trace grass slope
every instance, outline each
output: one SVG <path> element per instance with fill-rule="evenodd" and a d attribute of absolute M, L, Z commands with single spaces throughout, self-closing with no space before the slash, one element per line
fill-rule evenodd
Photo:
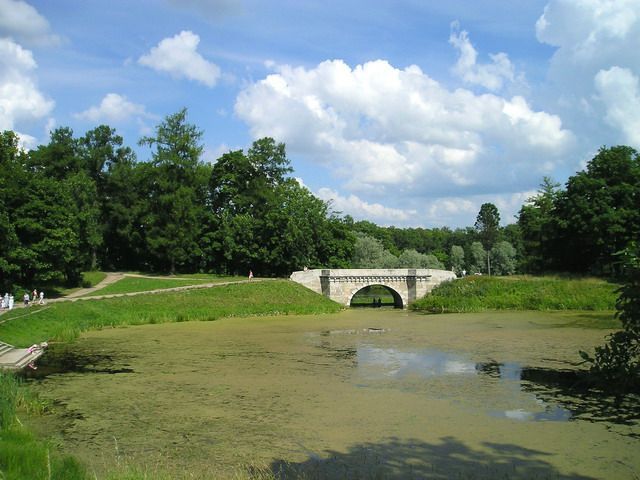
<path fill-rule="evenodd" d="M 612 311 L 615 307 L 617 285 L 598 279 L 574 279 L 551 277 L 536 277 L 524 276 L 502 277 L 471 276 L 439 285 L 428 295 L 412 304 L 411 308 L 415 310 L 436 313 L 453 313 L 476 312 L 491 310 L 565 310 Z"/>
<path fill-rule="evenodd" d="M 114 283 L 84 296 L 86 297 L 93 296 L 139 292 L 185 286 L 212 283 L 220 283 L 230 281 L 244 280 L 244 277 L 213 277 L 209 278 L 177 279 L 166 277 L 151 278 L 145 277 L 126 277 Z"/>
<path fill-rule="evenodd" d="M 111 326 L 150 324 L 155 323 L 189 321 L 208 321 L 231 316 L 332 313 L 341 310 L 340 305 L 297 284 L 286 280 L 274 280 L 220 286 L 215 288 L 161 293 L 97 300 L 80 300 L 76 302 L 60 302 L 41 307 L 34 306 L 27 309 L 20 309 L 3 315 L 0 327 L 0 340 L 18 346 L 26 346 L 46 340 L 72 342 L 83 331 Z"/>

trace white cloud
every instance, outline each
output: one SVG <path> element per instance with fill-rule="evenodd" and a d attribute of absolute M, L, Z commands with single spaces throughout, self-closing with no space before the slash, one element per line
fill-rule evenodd
<path fill-rule="evenodd" d="M 155 47 L 151 48 L 149 53 L 140 57 L 138 63 L 158 71 L 166 72 L 176 78 L 185 78 L 199 82 L 209 87 L 215 86 L 221 75 L 220 67 L 206 59 L 196 51 L 200 41 L 199 36 L 190 31 L 183 31 L 173 37 L 164 39 Z"/>
<path fill-rule="evenodd" d="M 31 51 L 25 49 L 10 39 L 0 37 L 0 130 L 15 130 L 21 122 L 28 122 L 40 119 L 48 115 L 54 107 L 54 102 L 41 93 L 37 86 L 34 72 L 37 66 Z"/>
<path fill-rule="evenodd" d="M 75 115 L 75 117 L 93 122 L 101 122 L 103 121 L 115 123 L 125 122 L 133 118 L 155 118 L 148 113 L 143 105 L 131 102 L 124 96 L 114 93 L 108 93 L 102 100 L 99 106 L 93 106 L 86 110 Z"/>
<path fill-rule="evenodd" d="M 361 194 L 435 196 L 489 187 L 507 191 L 526 178 L 537 182 L 572 143 L 572 134 L 565 129 L 557 116 L 533 109 L 523 97 L 504 98 L 493 94 L 477 95 L 466 89 L 449 90 L 431 78 L 416 66 L 399 69 L 380 59 L 351 68 L 341 60 L 324 61 L 314 68 L 282 66 L 265 78 L 247 86 L 236 98 L 235 113 L 248 124 L 254 137 L 271 136 L 286 143 L 290 152 L 307 155 L 311 160 L 325 165 L 352 190 Z"/>
<path fill-rule="evenodd" d="M 348 196 L 342 196 L 337 192 L 329 188 L 324 187 L 319 189 L 316 195 L 324 201 L 330 202 L 333 210 L 339 212 L 350 215 L 356 219 L 367 219 L 382 224 L 404 223 L 418 212 L 413 211 L 406 211 L 398 209 L 386 207 L 378 203 L 369 203 L 364 201 L 352 194 Z"/>
<path fill-rule="evenodd" d="M 599 71 L 595 78 L 596 91 L 605 106 L 606 112 L 605 120 L 611 125 L 624 133 L 625 141 L 640 149 L 640 85 L 639 78 L 628 69 L 617 67 Z"/>
<path fill-rule="evenodd" d="M 459 52 L 459 57 L 457 62 L 453 68 L 453 72 L 461 78 L 467 83 L 480 85 L 492 91 L 496 91 L 501 90 L 505 82 L 511 83 L 515 81 L 515 70 L 506 53 L 491 54 L 490 57 L 493 63 L 487 64 L 481 64 L 477 63 L 477 52 L 469 40 L 467 31 L 460 31 L 457 22 L 453 23 L 449 41 Z"/>
<path fill-rule="evenodd" d="M 28 45 L 40 46 L 47 45 L 58 45 L 60 42 L 60 38 L 50 32 L 50 26 L 47 20 L 32 6 L 21 0 L 0 0 L 0 34 L 8 36 Z"/>
<path fill-rule="evenodd" d="M 593 104 L 594 80 L 599 71 L 617 67 L 629 69 L 633 72 L 640 72 L 640 56 L 638 52 L 640 45 L 640 0 L 551 0 L 536 24 L 536 34 L 539 41 L 558 48 L 550 61 L 549 78 L 558 92 L 559 104 L 572 110 L 581 124 L 590 116 L 597 122 L 600 116 L 597 106 Z"/>

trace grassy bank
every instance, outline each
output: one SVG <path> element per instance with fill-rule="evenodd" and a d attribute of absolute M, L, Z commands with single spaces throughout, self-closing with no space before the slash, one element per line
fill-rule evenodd
<path fill-rule="evenodd" d="M 41 414 L 45 408 L 13 374 L 0 372 L 0 478 L 20 480 L 24 479 L 35 480 L 63 479 L 68 480 L 83 480 L 88 478 L 83 467 L 72 457 L 58 454 L 48 443 L 36 438 L 21 422 L 20 416 Z"/>
<path fill-rule="evenodd" d="M 94 296 L 129 293 L 163 289 L 193 285 L 198 285 L 212 283 L 221 283 L 231 281 L 245 280 L 245 277 L 213 276 L 206 278 L 191 278 L 153 277 L 135 277 L 126 277 L 112 284 L 88 294 L 84 296 Z"/>
<path fill-rule="evenodd" d="M 44 340 L 69 342 L 75 340 L 81 332 L 110 326 L 133 325 L 188 321 L 212 321 L 223 317 L 238 316 L 332 313 L 341 310 L 338 304 L 286 279 L 221 286 L 214 288 L 152 294 L 108 299 L 53 303 L 42 307 L 38 306 L 15 310 L 2 316 L 0 327 L 0 340 L 11 344 L 24 347 Z"/>
<path fill-rule="evenodd" d="M 617 285 L 598 279 L 589 278 L 579 279 L 552 277 L 541 277 L 521 276 L 503 277 L 472 276 L 441 284 L 428 295 L 414 303 L 411 308 L 415 310 L 433 313 L 449 313 L 480 312 L 490 310 L 571 310 L 594 311 L 614 311 Z"/>

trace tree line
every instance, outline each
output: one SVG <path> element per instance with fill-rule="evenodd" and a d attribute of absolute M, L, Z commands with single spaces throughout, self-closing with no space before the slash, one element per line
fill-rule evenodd
<path fill-rule="evenodd" d="M 244 274 L 251 268 L 263 275 L 284 275 L 308 265 L 348 266 L 352 255 L 354 239 L 348 225 L 324 203 L 289 176 L 291 172 L 284 145 L 269 138 L 257 139 L 246 152 L 241 150 L 226 153 L 213 165 L 202 161 L 201 130 L 188 122 L 186 109 L 165 118 L 155 129 L 154 135 L 142 138 L 139 144 L 151 146 L 152 152 L 150 160 L 138 161 L 134 152 L 112 128 L 101 125 L 77 139 L 70 128 L 58 128 L 52 132 L 49 143 L 27 152 L 20 149 L 16 134 L 8 130 L 0 134 L 0 258 L 1 289 L 55 282 L 77 285 L 84 271 L 96 268 L 166 272 L 210 272 Z"/>
<path fill-rule="evenodd" d="M 409 228 L 385 227 L 339 214 L 294 179 L 284 145 L 271 138 L 258 139 L 248 149 L 226 152 L 213 164 L 202 161 L 202 130 L 187 121 L 187 110 L 182 110 L 162 120 L 151 135 L 142 138 L 138 144 L 151 147 L 150 158 L 141 162 L 112 127 L 101 125 L 78 138 L 66 126 L 52 130 L 49 143 L 27 152 L 19 148 L 18 137 L 10 130 L 0 134 L 0 289 L 59 282 L 77 286 L 84 271 L 93 269 L 246 274 L 251 269 L 263 276 L 283 276 L 302 268 L 412 267 L 444 268 L 467 273 L 505 274 L 562 271 L 608 275 L 617 274 L 616 254 L 640 235 L 640 169 L 638 153 L 630 147 L 601 148 L 585 169 L 570 177 L 564 188 L 545 177 L 538 193 L 521 207 L 516 222 L 501 227 L 498 209 L 491 203 L 482 204 L 474 226 L 463 228 Z"/>

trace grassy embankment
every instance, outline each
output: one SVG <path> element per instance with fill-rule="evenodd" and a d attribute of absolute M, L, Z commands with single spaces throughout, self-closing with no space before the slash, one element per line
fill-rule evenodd
<path fill-rule="evenodd" d="M 454 313 L 477 312 L 496 310 L 574 310 L 611 313 L 615 308 L 617 285 L 599 279 L 589 278 L 534 277 L 530 276 L 495 277 L 480 276 L 471 276 L 439 285 L 428 295 L 412 304 L 412 310 L 434 313 Z"/>
<path fill-rule="evenodd" d="M 0 337 L 3 341 L 22 346 L 45 340 L 54 341 L 74 341 L 82 331 L 107 327 L 186 321 L 210 321 L 225 317 L 237 316 L 333 313 L 342 309 L 339 305 L 292 282 L 282 280 L 228 285 L 209 289 L 173 292 L 98 300 L 64 302 L 18 310 L 5 314 L 0 325 Z M 33 435 L 19 420 L 19 415 L 32 415 L 42 413 L 47 406 L 29 396 L 29 391 L 14 375 L 0 373 L 0 478 L 39 480 L 82 480 L 95 479 L 72 457 L 60 455 L 53 446 Z M 138 471 L 123 464 L 119 469 L 106 476 L 107 480 L 147 480 L 170 477 L 160 472 Z M 274 478 L 270 472 L 255 471 L 250 474 L 240 470 L 234 478 Z"/>
<path fill-rule="evenodd" d="M 116 282 L 83 296 L 85 297 L 105 295 L 131 293 L 195 285 L 199 285 L 213 283 L 221 283 L 235 281 L 246 280 L 246 277 L 217 276 L 218 275 L 201 275 L 197 276 L 187 276 L 178 278 L 168 277 L 141 277 L 127 276 Z"/>
<path fill-rule="evenodd" d="M 96 300 L 79 300 L 75 302 L 61 302 L 15 310 L 4 315 L 0 327 L 0 340 L 18 346 L 26 346 L 46 340 L 53 341 L 72 342 L 83 331 L 108 327 L 189 321 L 212 321 L 223 317 L 264 315 L 333 313 L 340 310 L 341 306 L 297 284 L 284 280 L 225 285 L 213 288 L 171 292 Z"/>

